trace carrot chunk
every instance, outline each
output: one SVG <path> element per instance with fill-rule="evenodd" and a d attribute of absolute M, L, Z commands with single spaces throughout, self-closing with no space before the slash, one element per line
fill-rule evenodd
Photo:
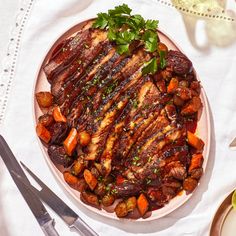
<path fill-rule="evenodd" d="M 36 132 L 39 138 L 43 140 L 45 143 L 49 143 L 50 139 L 51 139 L 51 135 L 49 131 L 47 130 L 43 124 L 39 123 L 38 123 L 36 127 Z"/>
<path fill-rule="evenodd" d="M 148 210 L 149 206 L 149 205 L 148 201 L 144 194 L 142 193 L 141 193 L 137 200 L 137 206 L 139 211 L 142 217 Z"/>
<path fill-rule="evenodd" d="M 74 128 L 72 128 L 69 134 L 63 143 L 65 149 L 67 154 L 70 156 L 71 156 L 77 144 L 77 130 Z"/>
<path fill-rule="evenodd" d="M 60 109 L 59 106 L 56 106 L 53 110 L 53 117 L 56 122 L 66 122 L 67 121 L 66 117 L 62 114 Z"/>
<path fill-rule="evenodd" d="M 193 154 L 192 157 L 190 164 L 189 169 L 188 171 L 190 172 L 195 169 L 197 169 L 202 167 L 203 159 L 203 155 L 201 154 Z"/>
<path fill-rule="evenodd" d="M 76 185 L 77 184 L 79 180 L 78 177 L 75 176 L 70 173 L 70 172 L 67 171 L 63 173 L 64 180 L 65 180 L 67 184 L 72 185 Z"/>
<path fill-rule="evenodd" d="M 177 78 L 173 77 L 170 81 L 170 82 L 167 88 L 167 92 L 170 93 L 174 93 L 178 87 L 178 85 L 179 83 Z"/>
<path fill-rule="evenodd" d="M 84 172 L 84 178 L 86 182 L 89 186 L 91 190 L 95 190 L 93 189 L 95 188 L 97 184 L 97 180 L 91 172 L 87 169 L 85 169 Z"/>
<path fill-rule="evenodd" d="M 184 106 L 181 111 L 181 115 L 190 115 L 198 111 L 202 106 L 201 99 L 198 97 L 194 97 L 185 105 Z"/>
<path fill-rule="evenodd" d="M 79 191 L 80 192 L 84 191 L 88 186 L 86 182 L 83 178 L 79 178 L 70 173 L 71 172 L 65 171 L 63 174 L 64 179 L 68 185 L 69 185 L 73 188 Z"/>
<path fill-rule="evenodd" d="M 193 147 L 200 151 L 202 150 L 204 146 L 204 142 L 198 137 L 194 134 L 189 131 L 187 131 L 187 142 Z"/>

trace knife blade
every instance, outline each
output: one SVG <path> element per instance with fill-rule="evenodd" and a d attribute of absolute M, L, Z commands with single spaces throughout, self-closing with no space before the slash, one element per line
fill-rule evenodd
<path fill-rule="evenodd" d="M 41 200 L 42 200 L 55 212 L 59 215 L 62 219 L 70 228 L 74 228 L 77 232 L 84 236 L 98 236 L 98 234 L 92 229 L 67 205 L 53 192 L 35 175 L 32 171 L 21 162 L 20 162 L 23 167 L 38 184 L 43 189 L 39 190 L 29 183 L 25 181 L 26 180 L 19 175 L 17 175 L 18 179 L 30 190 L 35 194 L 39 196 Z"/>
<path fill-rule="evenodd" d="M 32 212 L 40 226 L 46 236 L 59 236 L 59 235 L 54 227 L 54 221 L 49 214 L 40 200 L 38 196 L 27 190 L 25 186 L 13 173 L 14 172 L 19 174 L 26 183 L 30 184 L 30 183 L 21 167 L 17 161 L 15 157 L 10 148 L 3 137 L 0 134 L 0 155 L 2 158 L 10 174 L 26 202 L 30 208 Z"/>

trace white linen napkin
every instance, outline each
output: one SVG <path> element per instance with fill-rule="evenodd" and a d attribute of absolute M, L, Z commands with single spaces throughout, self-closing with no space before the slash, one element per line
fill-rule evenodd
<path fill-rule="evenodd" d="M 27 165 L 57 194 L 71 207 L 100 235 L 173 235 L 177 236 L 190 235 L 196 236 L 208 235 L 210 224 L 215 211 L 227 192 L 233 189 L 236 185 L 236 154 L 228 148 L 229 143 L 236 134 L 236 73 L 235 14 L 231 5 L 225 7 L 230 7 L 231 11 L 221 11 L 223 6 L 218 4 L 209 6 L 210 12 L 206 13 L 204 8 L 200 5 L 186 5 L 188 11 L 180 6 L 180 1 L 136 0 L 116 0 L 112 1 L 98 0 L 64 0 L 50 1 L 46 0 L 32 1 L 32 11 L 29 7 L 29 16 L 21 35 L 13 69 L 14 73 L 11 77 L 10 93 L 6 98 L 6 108 L 3 113 L 4 117 L 1 127 L 1 132 L 8 142 L 17 158 Z M 160 219 L 149 222 L 135 222 L 123 220 L 111 220 L 92 213 L 69 199 L 55 180 L 42 156 L 37 140 L 34 127 L 32 106 L 34 85 L 38 70 L 47 52 L 58 37 L 71 27 L 79 22 L 96 16 L 97 12 L 102 12 L 126 2 L 132 8 L 134 13 L 140 14 L 147 18 L 160 20 L 159 28 L 169 35 L 182 49 L 192 61 L 208 97 L 212 114 L 211 119 L 212 136 L 211 149 L 207 167 L 200 184 L 189 201 L 175 211 Z M 44 235 L 6 170 L 4 165 L 0 159 L 0 212 L 4 236 L 39 235 Z M 56 227 L 60 235 L 78 235 L 69 230 L 58 216 L 49 210 L 50 214 L 56 219 Z"/>

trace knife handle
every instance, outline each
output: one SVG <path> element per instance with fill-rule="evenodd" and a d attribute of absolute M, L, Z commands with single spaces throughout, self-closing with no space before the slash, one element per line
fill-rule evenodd
<path fill-rule="evenodd" d="M 70 226 L 79 232 L 81 236 L 100 236 L 81 219 L 79 218 L 77 218 L 73 224 Z"/>
<path fill-rule="evenodd" d="M 54 226 L 54 221 L 53 219 L 49 221 L 42 225 L 41 228 L 45 235 L 46 236 L 59 236 L 59 235 Z"/>

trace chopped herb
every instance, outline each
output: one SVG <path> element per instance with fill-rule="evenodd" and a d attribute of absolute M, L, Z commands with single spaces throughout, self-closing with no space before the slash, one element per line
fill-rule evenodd
<path fill-rule="evenodd" d="M 157 51 L 159 52 L 160 60 L 160 65 L 161 69 L 165 68 L 166 64 L 166 59 L 165 61 L 166 53 L 163 51 Z"/>
<path fill-rule="evenodd" d="M 89 45 L 85 44 L 84 45 L 84 46 L 87 50 L 89 47 Z"/>
<path fill-rule="evenodd" d="M 111 93 L 115 88 L 118 84 L 118 82 L 116 82 L 108 86 L 105 90 L 105 94 L 107 95 Z"/>
<path fill-rule="evenodd" d="M 157 49 L 157 43 L 158 39 L 157 37 L 157 33 L 150 30 L 149 30 L 145 32 L 143 36 L 144 41 L 145 43 L 145 47 L 147 51 L 152 52 L 156 51 Z"/>
<path fill-rule="evenodd" d="M 108 12 L 110 16 L 117 16 L 115 15 L 125 14 L 130 15 L 131 11 L 131 10 L 128 6 L 127 4 L 122 4 L 124 5 L 116 6 L 115 9 L 109 10 Z"/>
<path fill-rule="evenodd" d="M 150 30 L 154 30 L 155 31 L 157 29 L 159 21 L 155 20 L 147 20 L 145 24 L 145 27 Z"/>
<path fill-rule="evenodd" d="M 135 100 L 132 100 L 132 104 L 135 109 L 139 108 L 138 107 L 139 101 L 137 99 L 133 99 Z"/>
<path fill-rule="evenodd" d="M 105 190 L 109 192 L 110 190 L 110 186 L 106 186 Z"/>
<path fill-rule="evenodd" d="M 141 159 L 137 156 L 134 156 L 133 159 L 133 165 L 139 166 L 142 164 L 139 162 L 137 162 Z"/>
<path fill-rule="evenodd" d="M 98 117 L 97 116 L 96 121 L 98 121 L 102 120 L 102 117 Z"/>
<path fill-rule="evenodd" d="M 145 106 L 142 108 L 147 109 L 151 106 L 149 104 L 145 104 L 147 105 L 143 105 Z"/>
<path fill-rule="evenodd" d="M 99 81 L 100 77 L 99 79 L 99 76 L 95 76 L 92 82 L 92 85 L 96 85 Z"/>
<path fill-rule="evenodd" d="M 89 101 L 91 101 L 93 99 L 89 96 L 86 96 Z M 86 91 L 87 91 L 87 90 L 86 89 Z"/>
<path fill-rule="evenodd" d="M 98 13 L 97 16 L 98 16 L 96 20 L 93 25 L 94 28 L 98 28 L 105 29 L 107 27 L 109 18 L 109 15 L 105 13 Z"/>
<path fill-rule="evenodd" d="M 149 155 L 148 162 L 151 162 L 152 161 L 152 157 L 150 156 Z"/>
<path fill-rule="evenodd" d="M 99 13 L 93 25 L 94 28 L 104 29 L 108 30 L 108 39 L 116 44 L 116 49 L 119 54 L 130 54 L 130 46 L 133 42 L 137 41 L 141 45 L 145 46 L 146 51 L 151 52 L 158 52 L 158 40 L 157 29 L 159 21 L 155 20 L 145 20 L 142 16 L 137 14 L 133 15 L 131 13 L 132 10 L 129 8 L 127 4 L 122 4 L 124 5 L 117 6 L 113 9 L 109 10 L 108 13 Z M 145 66 L 142 71 L 143 75 L 148 74 L 155 74 L 157 70 L 157 57 L 153 57 Z M 165 55 L 163 55 L 163 52 L 159 52 L 160 62 L 160 67 L 163 68 L 165 67 Z"/>
<path fill-rule="evenodd" d="M 155 174 L 159 173 L 160 170 L 156 168 L 153 170 L 154 175 Z"/>
<path fill-rule="evenodd" d="M 112 189 L 111 191 L 111 195 L 112 193 L 113 195 L 118 193 L 118 190 L 116 189 Z"/>
<path fill-rule="evenodd" d="M 146 183 L 147 185 L 151 183 L 152 182 L 151 179 L 146 179 Z"/>
<path fill-rule="evenodd" d="M 129 44 L 124 44 L 122 45 L 117 45 L 117 49 L 116 47 L 118 53 L 121 54 L 123 54 L 129 51 Z"/>
<path fill-rule="evenodd" d="M 99 182 L 102 182 L 103 180 L 103 176 L 99 176 L 98 179 Z"/>
<path fill-rule="evenodd" d="M 155 57 L 153 58 L 149 61 L 145 63 L 143 68 L 142 69 L 142 74 L 145 75 L 151 73 L 149 74 L 154 74 L 156 73 L 158 69 L 157 58 Z"/>

